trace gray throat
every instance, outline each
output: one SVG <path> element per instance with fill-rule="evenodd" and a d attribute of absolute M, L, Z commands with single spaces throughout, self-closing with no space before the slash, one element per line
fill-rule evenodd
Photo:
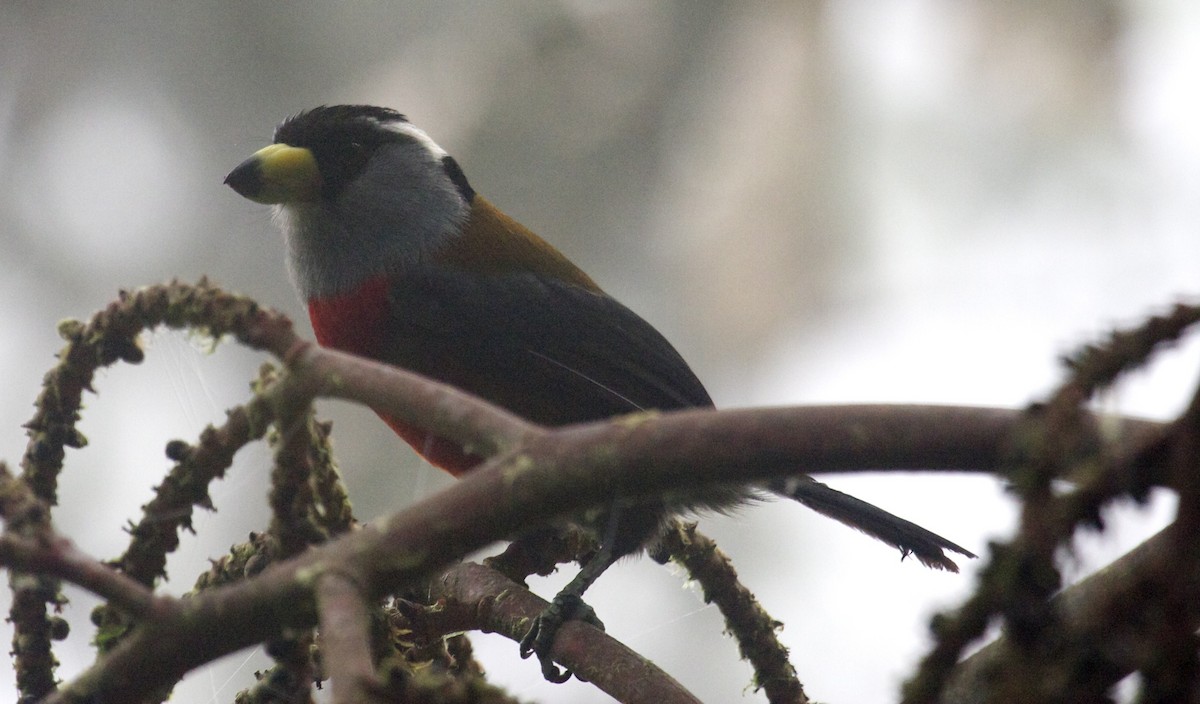
<path fill-rule="evenodd" d="M 334 199 L 305 203 L 292 203 L 276 206 L 275 218 L 287 241 L 291 277 L 305 301 L 347 292 L 373 276 L 398 272 L 424 261 L 439 245 L 461 232 L 470 208 L 438 162 L 419 146 L 402 144 L 376 155 L 366 169 Z"/>

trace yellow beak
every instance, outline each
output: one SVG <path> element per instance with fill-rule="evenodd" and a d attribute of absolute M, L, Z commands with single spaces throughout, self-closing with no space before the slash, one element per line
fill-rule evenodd
<path fill-rule="evenodd" d="M 272 204 L 314 201 L 320 196 L 321 178 L 315 158 L 309 149 L 281 144 L 272 144 L 256 152 L 228 174 L 224 182 L 243 197 L 259 203 Z"/>

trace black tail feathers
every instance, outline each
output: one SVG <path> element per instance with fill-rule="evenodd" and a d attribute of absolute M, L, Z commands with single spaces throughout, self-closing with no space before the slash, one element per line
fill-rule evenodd
<path fill-rule="evenodd" d="M 805 475 L 773 481 L 766 486 L 771 492 L 793 499 L 824 515 L 899 549 L 904 557 L 911 555 L 929 568 L 958 572 L 958 566 L 944 553 L 945 549 L 973 559 L 977 556 L 960 546 L 917 525 L 854 497 L 831 488 Z"/>

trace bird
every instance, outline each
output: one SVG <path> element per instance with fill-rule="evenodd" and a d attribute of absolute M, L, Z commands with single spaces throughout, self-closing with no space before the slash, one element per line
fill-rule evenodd
<path fill-rule="evenodd" d="M 306 306 L 318 344 L 405 368 L 480 397 L 533 422 L 550 427 L 603 420 L 628 413 L 714 407 L 707 390 L 681 355 L 655 327 L 611 296 L 565 255 L 474 190 L 457 161 L 399 111 L 370 105 L 326 105 L 295 113 L 276 126 L 272 142 L 240 163 L 224 180 L 239 196 L 271 206 L 285 240 L 290 276 Z M 599 547 L 536 620 L 519 645 L 522 658 L 537 654 L 545 679 L 562 683 L 573 673 L 557 668 L 550 655 L 555 634 L 563 621 L 578 618 L 603 626 L 582 600 L 584 592 L 614 561 L 653 546 L 676 516 L 703 510 L 727 511 L 769 492 L 781 494 L 894 547 L 932 568 L 958 571 L 947 550 L 973 559 L 972 552 L 915 524 L 799 473 L 789 481 L 754 487 L 718 487 L 647 498 L 614 497 L 604 506 L 569 521 L 598 537 Z M 460 477 L 483 460 L 445 439 L 381 414 L 393 431 L 433 465 Z"/>

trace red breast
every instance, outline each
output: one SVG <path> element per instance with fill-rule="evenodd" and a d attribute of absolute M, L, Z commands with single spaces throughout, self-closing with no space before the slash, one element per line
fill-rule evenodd
<path fill-rule="evenodd" d="M 380 347 L 384 339 L 384 328 L 388 314 L 388 280 L 383 274 L 367 280 L 354 290 L 322 299 L 314 298 L 307 301 L 310 318 L 318 344 L 374 359 L 380 359 L 383 351 Z"/>

